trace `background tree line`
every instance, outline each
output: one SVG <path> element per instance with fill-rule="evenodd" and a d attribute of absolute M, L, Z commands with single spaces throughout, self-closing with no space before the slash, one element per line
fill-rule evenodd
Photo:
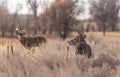
<path fill-rule="evenodd" d="M 58 35 L 64 39 L 68 36 L 71 31 L 69 28 L 72 27 L 74 27 L 80 31 L 89 31 L 89 30 L 91 26 L 93 30 L 95 30 L 94 26 L 92 26 L 91 22 L 94 21 L 97 25 L 96 24 L 98 32 L 99 31 L 103 31 L 104 36 L 105 34 L 105 32 L 108 31 L 118 31 L 118 26 L 119 14 L 120 4 L 119 0 L 89 0 L 87 5 L 91 6 L 87 10 L 89 10 L 90 18 L 86 20 L 83 21 L 83 20 L 78 19 L 78 16 L 83 16 L 80 14 L 84 14 L 86 10 L 85 5 L 85 2 L 81 0 L 56 0 L 52 2 L 49 2 L 49 0 L 45 1 L 46 0 L 27 0 L 26 3 L 32 14 L 26 15 L 20 15 L 18 14 L 21 9 L 25 7 L 22 7 L 22 4 L 18 4 L 16 7 L 16 9 L 15 13 L 11 14 L 10 14 L 8 9 L 7 0 L 1 0 L 0 5 L 0 36 L 3 37 L 13 37 L 15 36 L 14 29 L 15 31 L 15 26 L 18 24 L 24 29 L 26 30 L 28 36 L 32 35 L 42 35 L 40 34 L 47 35 Z M 40 8 L 42 9 L 40 14 L 38 14 L 38 9 Z M 86 23 L 88 23 L 86 27 L 85 27 L 84 23 L 88 22 Z"/>

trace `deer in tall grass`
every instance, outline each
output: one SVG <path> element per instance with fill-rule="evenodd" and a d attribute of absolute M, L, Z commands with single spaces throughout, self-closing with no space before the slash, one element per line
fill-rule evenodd
<path fill-rule="evenodd" d="M 86 36 L 83 32 L 79 32 L 79 31 L 73 28 L 69 28 L 71 29 L 77 32 L 78 32 L 79 36 L 75 37 L 75 38 L 70 40 L 69 42 L 68 40 L 69 45 L 75 45 L 76 46 L 76 50 L 75 54 L 78 54 L 88 56 L 86 57 L 91 58 L 92 54 L 92 52 L 91 48 L 89 44 L 87 44 L 85 40 Z"/>
<path fill-rule="evenodd" d="M 17 25 L 16 28 L 16 33 L 19 37 L 18 36 L 19 40 L 24 47 L 32 47 L 39 46 L 39 44 L 44 43 L 46 43 L 46 38 L 42 37 L 43 36 L 31 37 L 27 37 L 23 36 L 26 34 L 22 29 L 21 31 L 19 25 Z"/>

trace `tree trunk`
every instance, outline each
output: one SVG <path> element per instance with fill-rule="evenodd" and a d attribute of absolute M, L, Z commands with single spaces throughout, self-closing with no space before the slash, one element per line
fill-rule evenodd
<path fill-rule="evenodd" d="M 47 30 L 45 29 L 43 29 L 42 32 L 42 34 L 46 34 Z"/>
<path fill-rule="evenodd" d="M 14 35 L 14 32 L 12 30 L 10 35 L 11 39 Z"/>
<path fill-rule="evenodd" d="M 30 29 L 27 30 L 28 35 L 27 35 L 29 38 L 30 34 Z"/>
<path fill-rule="evenodd" d="M 111 31 L 116 31 L 116 25 L 117 24 L 113 23 L 111 25 Z"/>
<path fill-rule="evenodd" d="M 68 24 L 69 23 L 65 22 L 63 30 L 63 40 L 65 40 L 67 38 L 68 34 Z"/>
<path fill-rule="evenodd" d="M 37 29 L 35 25 L 34 30 L 34 34 L 37 34 Z"/>
<path fill-rule="evenodd" d="M 2 37 L 5 37 L 5 33 L 6 32 L 2 31 Z"/>
<path fill-rule="evenodd" d="M 106 34 L 106 24 L 103 24 L 103 36 L 107 35 Z"/>

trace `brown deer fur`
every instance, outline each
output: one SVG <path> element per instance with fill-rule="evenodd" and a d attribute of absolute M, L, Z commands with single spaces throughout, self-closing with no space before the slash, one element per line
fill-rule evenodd
<path fill-rule="evenodd" d="M 19 39 L 21 43 L 24 47 L 30 47 L 39 46 L 39 44 L 46 43 L 47 40 L 45 40 L 47 39 L 41 36 L 33 37 L 26 37 L 24 36 L 26 33 L 20 30 L 18 25 L 16 28 L 16 33 L 19 37 Z"/>
<path fill-rule="evenodd" d="M 87 44 L 85 40 L 86 36 L 86 34 L 85 36 L 82 32 L 79 36 L 67 42 L 71 45 L 75 45 L 76 47 L 76 54 L 84 55 L 88 57 L 89 58 L 91 58 L 92 54 L 92 51 L 90 45 Z"/>

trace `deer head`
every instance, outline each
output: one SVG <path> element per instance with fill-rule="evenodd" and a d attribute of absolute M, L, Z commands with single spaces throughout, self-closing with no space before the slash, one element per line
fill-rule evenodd
<path fill-rule="evenodd" d="M 71 45 L 75 45 L 80 42 L 85 42 L 86 35 L 82 32 L 80 32 L 77 30 L 73 28 L 69 28 L 71 29 L 77 32 L 78 32 L 79 36 L 78 36 L 73 39 L 67 42 Z"/>
<path fill-rule="evenodd" d="M 20 30 L 20 26 L 18 24 L 16 27 L 16 34 L 19 35 L 19 39 L 23 39 L 25 34 L 27 34 L 23 31 L 25 30 Z"/>

